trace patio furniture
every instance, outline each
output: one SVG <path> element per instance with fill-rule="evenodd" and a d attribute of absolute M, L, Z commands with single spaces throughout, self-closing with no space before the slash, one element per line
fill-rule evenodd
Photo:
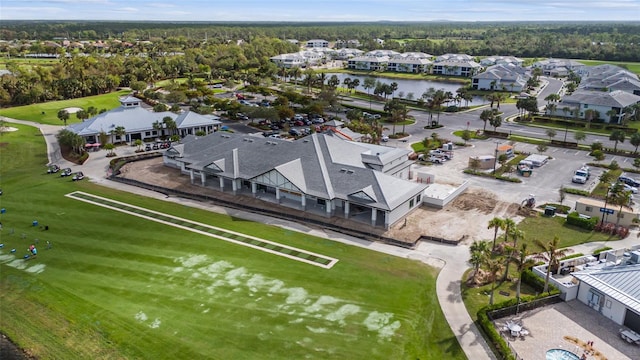
<path fill-rule="evenodd" d="M 638 345 L 640 345 L 640 334 L 637 333 L 629 329 L 623 329 L 625 328 L 621 329 L 620 329 L 619 333 L 622 338 L 623 339 L 629 343 L 634 343 Z"/>
<path fill-rule="evenodd" d="M 511 336 L 516 337 L 520 336 L 520 332 L 522 331 L 522 327 L 520 324 L 513 322 L 508 322 L 507 325 L 507 327 L 511 335 Z"/>

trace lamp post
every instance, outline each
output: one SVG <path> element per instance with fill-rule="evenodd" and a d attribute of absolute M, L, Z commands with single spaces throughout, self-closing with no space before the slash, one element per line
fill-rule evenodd
<path fill-rule="evenodd" d="M 495 156 L 494 160 L 493 173 L 495 176 L 496 168 L 496 164 L 498 160 L 498 151 L 499 141 L 496 141 Z"/>
<path fill-rule="evenodd" d="M 564 139 L 564 143 L 566 143 L 567 134 L 568 130 L 568 123 L 565 123 L 565 130 Z"/>

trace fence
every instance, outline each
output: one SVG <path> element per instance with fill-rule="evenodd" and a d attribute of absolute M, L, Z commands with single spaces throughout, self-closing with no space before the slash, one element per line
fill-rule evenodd
<path fill-rule="evenodd" d="M 405 242 L 360 230 L 349 228 L 315 219 L 307 217 L 281 213 L 277 211 L 258 207 L 250 206 L 237 202 L 233 202 L 211 196 L 200 194 L 196 194 L 145 183 L 140 181 L 126 178 L 118 177 L 116 173 L 110 176 L 111 180 L 157 192 L 167 196 L 172 195 L 188 199 L 199 201 L 207 201 L 221 206 L 269 216 L 286 220 L 302 223 L 310 223 L 330 230 L 371 241 L 377 241 L 404 248 L 411 249 L 415 248 L 420 239 L 410 242 Z M 129 160 L 132 161 L 143 160 L 139 158 Z"/>
<path fill-rule="evenodd" d="M 560 296 L 560 294 L 557 294 L 546 297 L 528 302 L 522 303 L 518 306 L 516 305 L 499 309 L 494 310 L 487 313 L 488 317 L 492 321 L 508 316 L 517 315 L 515 311 L 520 312 L 533 310 L 537 308 L 554 304 L 559 303 L 563 301 Z"/>

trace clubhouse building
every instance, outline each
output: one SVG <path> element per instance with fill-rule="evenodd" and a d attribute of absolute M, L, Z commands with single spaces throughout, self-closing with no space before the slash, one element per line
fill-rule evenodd
<path fill-rule="evenodd" d="M 408 180 L 411 163 L 408 150 L 348 141 L 331 132 L 314 134 L 294 141 L 221 132 L 217 132 L 203 137 L 186 136 L 180 144 L 175 144 L 163 154 L 164 164 L 169 167 L 180 169 L 181 173 L 190 176 L 191 183 L 201 186 L 239 195 L 253 196 L 261 200 L 328 217 L 342 217 L 379 227 L 388 228 L 422 204 L 422 195 L 428 185 Z"/>

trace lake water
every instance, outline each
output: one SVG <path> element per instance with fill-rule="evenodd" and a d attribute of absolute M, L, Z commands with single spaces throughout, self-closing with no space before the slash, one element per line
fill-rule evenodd
<path fill-rule="evenodd" d="M 449 91 L 456 95 L 456 90 L 465 85 L 458 83 L 425 80 L 397 79 L 382 77 L 375 77 L 378 82 L 390 84 L 395 81 L 398 85 L 398 89 L 394 94 L 397 98 L 402 91 L 405 99 L 408 93 L 413 93 L 413 100 L 417 99 L 430 88 L 433 88 L 437 90 L 442 89 L 445 91 Z M 332 75 L 336 75 L 340 81 L 340 86 L 343 86 L 342 81 L 348 77 L 353 80 L 358 78 L 361 84 L 355 89 L 366 93 L 367 91 L 363 88 L 364 80 L 367 76 L 355 75 L 344 73 L 327 73 L 325 78 L 329 79 Z M 481 96 L 474 96 L 473 100 L 469 102 L 469 105 L 480 105 L 488 102 Z M 369 93 L 373 93 L 373 89 L 369 89 Z M 464 106 L 465 102 L 463 101 L 462 105 Z"/>

